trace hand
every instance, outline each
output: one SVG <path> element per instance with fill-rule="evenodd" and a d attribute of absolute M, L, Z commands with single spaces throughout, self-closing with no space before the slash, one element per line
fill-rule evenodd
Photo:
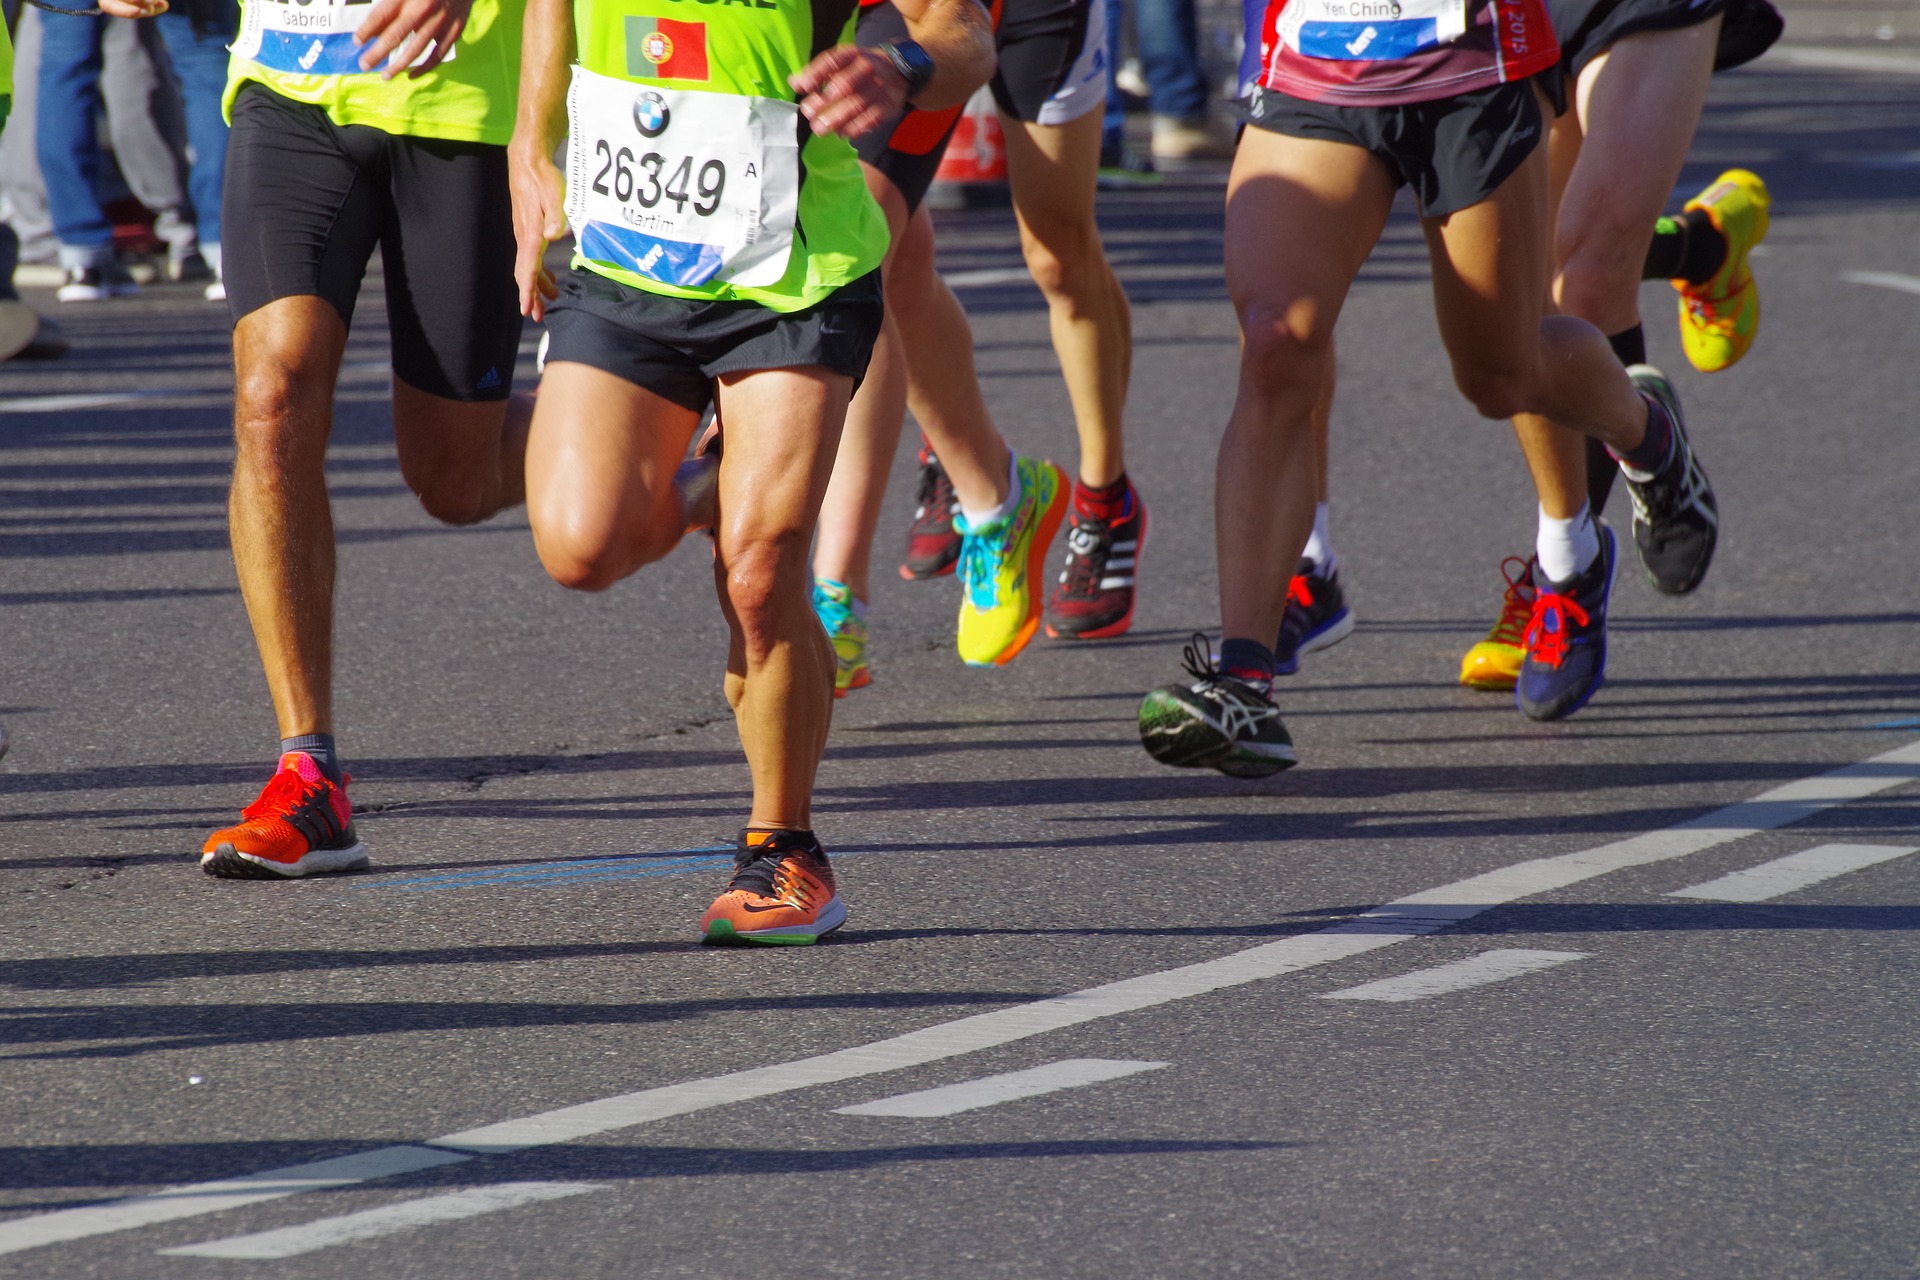
<path fill-rule="evenodd" d="M 382 79 L 392 80 L 404 69 L 412 79 L 428 73 L 447 57 L 467 22 L 473 0 L 378 0 L 366 19 L 354 33 L 355 42 L 367 46 L 358 59 L 361 70 L 369 72 L 385 64 Z M 431 44 L 431 51 L 421 57 Z"/>
<path fill-rule="evenodd" d="M 517 147 L 509 150 L 510 188 L 516 243 L 515 275 L 522 314 L 538 322 L 544 318 L 544 303 L 558 293 L 557 283 L 543 263 L 546 247 L 566 231 L 563 176 L 548 154 L 523 155 Z"/>
<path fill-rule="evenodd" d="M 867 132 L 900 114 L 907 105 L 907 86 L 904 77 L 883 54 L 848 44 L 827 49 L 789 80 L 793 88 L 803 94 L 799 106 L 815 134 L 853 137 Z"/>
<path fill-rule="evenodd" d="M 151 17 L 166 12 L 169 6 L 165 0 L 96 0 L 101 13 L 107 16 L 137 19 Z"/>

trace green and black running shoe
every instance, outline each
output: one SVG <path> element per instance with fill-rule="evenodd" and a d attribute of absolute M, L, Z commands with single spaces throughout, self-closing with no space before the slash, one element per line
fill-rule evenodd
<path fill-rule="evenodd" d="M 1185 649 L 1183 664 L 1196 683 L 1168 685 L 1145 695 L 1139 714 L 1139 728 L 1144 748 L 1157 760 L 1176 767 L 1210 767 L 1233 777 L 1255 778 L 1273 775 L 1298 763 L 1294 748 L 1277 708 L 1265 693 L 1215 667 L 1206 636 L 1198 633 Z"/>

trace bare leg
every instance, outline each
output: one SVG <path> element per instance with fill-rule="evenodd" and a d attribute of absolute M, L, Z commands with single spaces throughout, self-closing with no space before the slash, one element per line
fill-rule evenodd
<path fill-rule="evenodd" d="M 1298 139 L 1250 127 L 1237 152 L 1228 190 L 1225 246 L 1226 274 L 1243 335 L 1237 399 L 1221 443 L 1216 478 L 1216 533 L 1223 635 L 1272 643 L 1286 606 L 1287 584 L 1311 530 L 1320 470 L 1315 411 L 1329 402 L 1331 336 L 1346 293 L 1384 226 L 1394 188 L 1384 164 L 1361 148 L 1333 142 Z"/>
<path fill-rule="evenodd" d="M 429 514 L 448 524 L 474 524 L 525 501 L 525 449 L 534 406 L 534 396 L 522 392 L 502 401 L 458 402 L 424 392 L 396 377 L 392 388 L 396 441 L 402 475 Z"/>
<path fill-rule="evenodd" d="M 1097 487 L 1114 482 L 1124 470 L 1123 421 L 1132 350 L 1130 311 L 1125 293 L 1107 261 L 1094 215 L 1102 114 L 1096 110 L 1063 125 L 1038 125 L 1001 116 L 1007 141 L 1009 175 L 1025 260 L 1048 303 L 1052 339 L 1072 404 L 1081 452 L 1078 475 L 1085 485 Z"/>

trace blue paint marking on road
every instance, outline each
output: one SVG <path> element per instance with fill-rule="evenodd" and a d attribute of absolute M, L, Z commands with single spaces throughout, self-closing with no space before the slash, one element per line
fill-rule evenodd
<path fill-rule="evenodd" d="M 692 849 L 626 856 L 621 855 L 502 868 L 481 868 L 469 871 L 399 879 L 371 878 L 349 885 L 357 889 L 390 889 L 414 892 L 500 885 L 543 887 L 575 884 L 582 881 L 623 880 L 674 874 L 707 869 L 731 863 L 732 846 L 711 846 Z"/>
<path fill-rule="evenodd" d="M 1875 729 L 1899 729 L 1920 727 L 1920 717 L 1910 717 L 1879 722 L 1869 727 Z"/>

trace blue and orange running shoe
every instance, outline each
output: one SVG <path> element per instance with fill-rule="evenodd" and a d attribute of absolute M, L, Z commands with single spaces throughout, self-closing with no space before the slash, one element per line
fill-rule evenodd
<path fill-rule="evenodd" d="M 297 878 L 319 873 L 355 869 L 368 865 L 367 849 L 354 832 L 346 786 L 349 776 L 338 786 L 328 779 L 311 756 L 303 752 L 289 752 L 281 757 L 277 771 L 254 802 L 242 810 L 242 823 L 212 833 L 204 843 L 200 866 L 206 874 L 222 878 L 253 879 Z"/>
<path fill-rule="evenodd" d="M 1525 654 L 1515 688 L 1516 705 L 1530 720 L 1547 721 L 1565 718 L 1583 707 L 1604 681 L 1607 648 L 1606 617 L 1617 558 L 1615 535 L 1604 520 L 1594 521 L 1601 538 L 1599 554 L 1588 568 L 1562 584 L 1544 580 L 1534 599 L 1532 616 L 1523 639 Z"/>
<path fill-rule="evenodd" d="M 808 945 L 844 924 L 849 913 L 837 894 L 834 876 L 825 851 L 810 830 L 746 828 L 738 836 L 734 874 L 727 888 L 702 917 L 703 940 L 710 944 Z"/>

